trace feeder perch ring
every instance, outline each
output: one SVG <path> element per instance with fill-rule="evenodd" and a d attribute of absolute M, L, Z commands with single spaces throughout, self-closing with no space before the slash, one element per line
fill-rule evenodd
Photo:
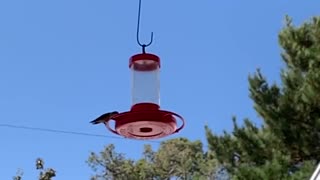
<path fill-rule="evenodd" d="M 179 115 L 175 113 L 169 111 L 161 110 L 151 110 L 147 111 L 134 111 L 124 112 L 117 115 L 105 123 L 106 128 L 115 134 L 123 136 L 127 138 L 140 139 L 144 140 L 151 139 L 156 139 L 160 138 L 179 132 L 183 128 L 185 124 L 185 120 Z M 109 123 L 111 120 L 115 121 L 115 129 L 111 128 Z M 177 123 L 176 119 L 180 119 L 182 124 L 177 129 Z"/>

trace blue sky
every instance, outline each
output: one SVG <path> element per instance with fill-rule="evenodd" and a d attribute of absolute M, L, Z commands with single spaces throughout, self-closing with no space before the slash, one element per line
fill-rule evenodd
<path fill-rule="evenodd" d="M 138 1 L 112 0 L 9 0 L 0 0 L 0 124 L 6 124 L 73 131 L 113 136 L 103 125 L 93 126 L 88 122 L 105 112 L 116 110 L 127 111 L 131 105 L 130 82 L 130 72 L 128 68 L 128 60 L 132 55 L 142 52 L 135 40 Z M 287 13 L 294 19 L 294 23 L 298 24 L 319 13 L 320 1 L 279 1 L 275 0 L 263 1 L 238 1 L 234 0 L 218 1 L 201 0 L 197 1 L 168 0 L 156 1 L 142 0 L 141 41 L 148 41 L 151 30 L 155 33 L 154 42 L 146 51 L 159 55 L 162 61 L 161 74 L 161 108 L 181 114 L 188 121 L 184 130 L 170 138 L 182 136 L 192 140 L 201 139 L 205 143 L 204 126 L 206 122 L 214 132 L 220 133 L 224 130 L 230 131 L 232 127 L 231 116 L 236 115 L 239 120 L 248 117 L 257 123 L 261 123 L 252 107 L 252 103 L 248 96 L 248 75 L 254 73 L 256 68 L 260 68 L 270 82 L 279 82 L 279 73 L 282 66 L 277 36 L 284 24 L 284 17 Z M 54 167 L 57 171 L 57 179 L 88 179 L 93 172 L 85 162 L 91 151 L 99 152 L 107 144 L 114 143 L 118 151 L 124 153 L 131 158 L 140 158 L 145 142 L 120 139 L 82 136 L 0 127 L 0 179 L 10 179 L 19 167 L 23 169 L 25 179 L 34 179 L 37 175 L 34 164 L 35 158 L 40 157 L 45 159 L 47 167 Z M 150 143 L 156 147 L 158 143 Z"/>

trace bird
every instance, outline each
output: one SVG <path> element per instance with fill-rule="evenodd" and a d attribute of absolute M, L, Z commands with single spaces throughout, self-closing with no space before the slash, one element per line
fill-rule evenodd
<path fill-rule="evenodd" d="M 109 120 L 114 116 L 120 113 L 116 111 L 112 111 L 114 112 L 109 112 L 102 115 L 94 120 L 89 123 L 91 123 L 95 125 L 96 124 L 107 122 Z"/>

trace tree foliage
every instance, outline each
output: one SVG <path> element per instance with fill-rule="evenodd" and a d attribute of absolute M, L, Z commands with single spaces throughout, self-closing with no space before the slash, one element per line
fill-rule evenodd
<path fill-rule="evenodd" d="M 56 176 L 56 171 L 53 169 L 52 168 L 44 169 L 44 162 L 41 158 L 37 158 L 36 161 L 35 166 L 36 164 L 36 170 L 40 171 L 39 172 L 39 176 L 38 179 L 41 180 L 52 180 L 52 178 Z M 19 169 L 16 174 L 17 175 L 13 177 L 13 180 L 22 180 L 23 175 L 23 171 L 20 169 Z"/>
<path fill-rule="evenodd" d="M 215 152 L 216 156 L 232 176 L 233 179 L 245 180 L 256 179 L 308 179 L 320 159 L 320 67 L 320 18 L 316 17 L 298 27 L 294 26 L 291 19 L 287 17 L 285 26 L 279 35 L 279 42 L 283 50 L 281 55 L 286 65 L 281 72 L 281 85 L 273 84 L 269 84 L 259 69 L 254 75 L 249 77 L 249 84 L 250 96 L 254 103 L 254 108 L 263 121 L 263 126 L 259 129 L 249 119 L 244 120 L 244 126 L 239 128 L 234 117 L 234 129 L 232 133 L 225 133 L 221 136 L 215 135 L 207 126 L 206 131 L 208 140 L 211 150 Z M 240 159 L 237 165 L 234 161 L 234 153 L 239 154 Z"/>
<path fill-rule="evenodd" d="M 93 180 L 98 179 L 109 179 L 118 180 L 122 179 L 139 180 L 169 179 L 172 178 L 184 180 L 189 180 L 193 179 L 197 180 L 207 179 L 211 177 L 215 171 L 216 166 L 216 162 L 211 153 L 203 151 L 203 144 L 199 141 L 192 142 L 184 138 L 179 138 L 166 141 L 162 143 L 157 151 L 153 150 L 150 145 L 146 145 L 143 154 L 143 158 L 136 161 L 125 158 L 123 154 L 115 152 L 115 148 L 112 144 L 107 146 L 98 154 L 92 152 L 87 162 L 96 173 L 92 178 Z"/>

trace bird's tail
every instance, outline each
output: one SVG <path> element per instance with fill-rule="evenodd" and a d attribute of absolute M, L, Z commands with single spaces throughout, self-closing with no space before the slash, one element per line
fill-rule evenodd
<path fill-rule="evenodd" d="M 93 121 L 90 122 L 90 123 L 95 125 L 96 124 L 102 123 L 101 122 L 93 120 Z"/>

